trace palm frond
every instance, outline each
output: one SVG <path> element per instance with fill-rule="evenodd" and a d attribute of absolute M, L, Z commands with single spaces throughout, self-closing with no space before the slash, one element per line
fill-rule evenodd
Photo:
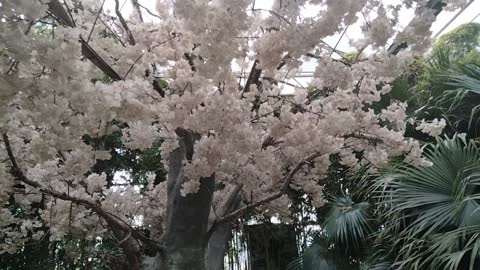
<path fill-rule="evenodd" d="M 381 195 L 381 203 L 388 205 L 387 217 L 384 234 L 393 234 L 395 239 L 393 245 L 397 247 L 397 255 L 394 266 L 400 269 L 460 269 L 458 265 L 470 264 L 479 267 L 476 254 L 480 245 L 480 238 L 468 228 L 475 227 L 480 227 L 480 150 L 474 141 L 467 141 L 465 137 L 457 135 L 450 139 L 439 140 L 436 145 L 429 146 L 425 153 L 425 157 L 432 162 L 433 166 L 426 168 L 419 168 L 407 165 L 398 167 L 388 182 L 389 186 Z M 466 258 L 473 255 L 473 261 Z"/>
<path fill-rule="evenodd" d="M 351 196 L 345 194 L 341 196 L 333 197 L 330 204 L 331 208 L 322 227 L 328 240 L 333 244 L 339 247 L 348 254 L 357 252 L 362 247 L 364 242 L 368 238 L 371 231 L 369 220 L 370 219 L 369 212 L 370 204 L 366 202 L 355 203 L 351 197 Z"/>

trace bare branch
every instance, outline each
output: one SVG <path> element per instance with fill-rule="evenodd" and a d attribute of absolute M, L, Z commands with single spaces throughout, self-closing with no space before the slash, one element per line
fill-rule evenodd
<path fill-rule="evenodd" d="M 133 46 L 136 44 L 133 35 L 130 30 L 127 23 L 126 22 L 121 13 L 119 5 L 119 0 L 115 0 L 115 8 L 116 14 L 119 19 L 122 26 L 126 32 L 128 37 L 128 43 Z"/>
<path fill-rule="evenodd" d="M 152 16 L 157 18 L 160 19 L 162 18 L 159 15 L 155 14 L 147 8 L 139 3 L 138 2 L 137 0 L 137 5 L 145 10 L 146 10 L 146 12 Z"/>
<path fill-rule="evenodd" d="M 131 0 L 133 6 L 138 14 L 140 20 L 143 24 L 144 21 L 141 10 L 140 9 L 140 3 L 139 5 L 138 0 Z"/>
<path fill-rule="evenodd" d="M 89 34 L 86 42 L 88 43 L 90 40 L 90 39 L 95 27 L 101 13 L 103 9 L 104 3 L 105 5 L 105 0 L 103 0 L 102 4 L 98 12 L 94 21 L 93 25 Z"/>
<path fill-rule="evenodd" d="M 349 24 L 348 27 L 347 25 L 341 35 L 337 41 L 330 54 L 329 57 L 332 57 L 333 53 L 335 53 L 335 50 L 336 52 L 338 46 L 346 33 L 349 27 Z M 340 56 L 342 56 L 341 54 Z"/>
<path fill-rule="evenodd" d="M 294 177 L 299 170 L 305 165 L 309 163 L 318 157 L 322 155 L 320 152 L 316 151 L 308 156 L 308 157 L 297 163 L 295 167 L 285 176 L 283 180 L 283 184 L 279 192 L 278 192 L 259 201 L 251 203 L 233 212 L 222 217 L 215 222 L 217 224 L 227 222 L 231 220 L 239 217 L 248 211 L 253 209 L 257 207 L 268 203 L 285 195 Z"/>
<path fill-rule="evenodd" d="M 71 18 L 68 13 L 63 7 L 59 0 L 51 0 L 48 4 L 48 6 L 50 10 L 57 18 L 60 23 L 64 25 L 69 26 L 73 28 L 75 27 L 75 23 L 71 20 Z"/>
<path fill-rule="evenodd" d="M 271 13 L 273 15 L 283 21 L 287 23 L 288 25 L 292 25 L 293 24 L 289 21 L 287 19 L 276 12 L 272 10 L 266 9 L 252 9 L 252 12 L 259 11 L 263 11 Z"/>
<path fill-rule="evenodd" d="M 138 61 L 143 57 L 144 53 L 142 53 L 134 62 L 126 73 L 124 77 L 122 78 L 126 79 L 129 74 L 133 69 L 133 68 Z"/>
<path fill-rule="evenodd" d="M 83 38 L 80 38 L 81 47 L 83 56 L 89 60 L 107 75 L 114 80 L 122 80 L 122 78 L 103 60 Z M 56 17 L 59 22 L 66 26 L 75 27 L 74 23 L 70 19 L 68 14 L 58 0 L 52 0 L 49 4 L 49 8 L 52 15 Z"/>
<path fill-rule="evenodd" d="M 76 26 L 76 24 L 70 9 L 67 3 L 67 1 L 63 1 L 66 8 L 68 14 L 74 26 L 75 28 Z"/>
<path fill-rule="evenodd" d="M 96 66 L 112 79 L 117 81 L 122 80 L 122 77 L 101 58 L 86 41 L 82 38 L 80 38 L 79 42 L 83 45 L 81 46 L 82 52 L 82 54 Z"/>

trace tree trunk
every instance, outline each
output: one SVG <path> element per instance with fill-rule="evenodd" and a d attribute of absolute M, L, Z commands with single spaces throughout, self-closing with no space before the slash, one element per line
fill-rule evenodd
<path fill-rule="evenodd" d="M 215 230 L 211 236 L 208 243 L 207 256 L 207 262 L 206 262 L 208 270 L 224 270 L 224 259 L 227 247 L 228 242 L 232 235 L 232 224 L 228 222 L 218 225 Z M 226 207 L 229 209 L 226 209 L 228 212 L 236 210 L 240 204 L 240 197 L 235 194 L 235 198 L 233 204 Z"/>
<path fill-rule="evenodd" d="M 191 269 L 206 270 L 206 256 L 208 219 L 211 206 L 214 188 L 214 176 L 200 179 L 200 187 L 198 192 L 193 194 L 189 194 L 184 197 L 181 194 L 182 184 L 189 180 L 184 176 L 183 169 L 183 160 L 192 158 L 193 152 L 194 135 L 184 130 L 176 131 L 181 138 L 179 141 L 179 146 L 171 155 L 169 161 L 169 170 L 167 188 L 168 189 L 166 226 L 164 241 L 166 249 L 165 258 L 163 264 L 165 270 L 189 270 Z"/>

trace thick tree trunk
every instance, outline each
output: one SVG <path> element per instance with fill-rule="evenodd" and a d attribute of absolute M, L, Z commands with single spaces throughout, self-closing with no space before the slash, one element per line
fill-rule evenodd
<path fill-rule="evenodd" d="M 207 270 L 224 270 L 224 258 L 227 247 L 228 241 L 230 240 L 232 233 L 232 225 L 229 223 L 224 223 L 216 228 L 209 240 L 208 245 L 206 266 L 207 264 Z"/>
<path fill-rule="evenodd" d="M 208 220 L 211 206 L 214 188 L 214 176 L 200 179 L 200 187 L 198 192 L 193 194 L 189 194 L 184 197 L 181 194 L 182 184 L 189 180 L 184 176 L 182 163 L 185 159 L 190 160 L 193 154 L 193 147 L 194 137 L 190 132 L 182 131 L 177 133 L 182 137 L 179 141 L 179 147 L 171 155 L 169 161 L 167 211 L 166 226 L 164 241 L 166 249 L 165 258 L 163 264 L 165 270 L 189 270 L 191 269 L 206 270 L 206 256 Z"/>
<path fill-rule="evenodd" d="M 207 251 L 207 270 L 224 270 L 224 258 L 226 251 L 228 242 L 231 238 L 232 234 L 232 224 L 228 222 L 216 225 L 210 238 L 209 239 Z M 241 185 L 237 185 L 226 197 L 227 198 L 221 206 L 217 210 L 219 216 L 223 216 L 233 211 L 237 210 L 240 205 L 241 197 L 239 193 L 242 187 Z M 209 230 L 212 230 L 212 226 L 215 224 L 209 224 Z"/>

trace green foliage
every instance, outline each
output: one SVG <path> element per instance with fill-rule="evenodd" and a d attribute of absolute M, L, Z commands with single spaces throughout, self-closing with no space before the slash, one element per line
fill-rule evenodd
<path fill-rule="evenodd" d="M 389 205 L 384 231 L 393 237 L 396 256 L 396 261 L 394 265 L 402 269 L 413 269 L 414 265 L 420 269 L 478 269 L 479 265 L 475 258 L 479 255 L 477 250 L 473 253 L 474 242 L 479 240 L 477 235 L 472 231 L 470 227 L 480 226 L 479 198 L 480 170 L 480 153 L 475 141 L 466 141 L 464 137 L 456 136 L 454 138 L 442 140 L 427 150 L 425 157 L 432 162 L 433 166 L 426 168 L 420 168 L 409 166 L 397 167 L 389 180 L 389 190 L 381 195 L 379 203 Z M 467 265 L 474 265 L 478 268 L 465 268 Z M 447 245 L 452 243 L 456 245 Z"/>
<path fill-rule="evenodd" d="M 329 211 L 321 232 L 310 248 L 307 248 L 303 255 L 290 264 L 291 269 L 364 269 L 375 270 L 408 269 L 431 270 L 437 269 L 460 270 L 480 269 L 480 172 L 480 150 L 475 140 L 467 140 L 465 136 L 456 135 L 452 138 L 438 139 L 437 143 L 428 146 L 424 157 L 433 163 L 432 167 L 422 168 L 404 164 L 397 164 L 377 178 L 366 177 L 363 189 L 370 192 L 362 192 L 364 198 L 356 203 L 349 194 L 332 197 L 329 204 Z"/>
<path fill-rule="evenodd" d="M 420 119 L 430 120 L 441 117 L 447 120 L 446 134 L 467 133 L 469 137 L 477 137 L 480 132 L 480 127 L 478 122 L 480 110 L 480 98 L 478 87 L 479 73 L 474 71 L 480 62 L 479 40 L 480 36 L 480 24 L 466 24 L 448 33 L 437 40 L 430 54 L 424 58 L 418 58 L 413 61 L 403 75 L 393 82 L 391 95 L 383 97 L 380 106 L 387 106 L 392 98 L 401 101 L 407 101 L 408 105 L 407 113 L 411 116 Z M 407 135 L 422 140 L 430 140 L 417 131 L 413 127 L 408 127 Z"/>
<path fill-rule="evenodd" d="M 52 35 L 54 31 L 54 27 L 51 25 L 43 23 L 38 23 L 33 26 L 33 30 L 34 34 L 44 37 L 48 37 Z"/>
<path fill-rule="evenodd" d="M 454 60 L 458 60 L 464 58 L 472 51 L 478 49 L 480 42 L 480 23 L 469 23 L 458 26 L 458 27 L 437 39 L 433 45 L 432 50 L 435 55 L 436 51 L 447 49 L 451 51 Z"/>
<path fill-rule="evenodd" d="M 313 241 L 313 242 L 309 247 L 305 249 L 301 256 L 295 259 L 287 265 L 287 270 L 351 270 L 358 269 L 358 262 L 351 260 L 343 254 L 338 252 L 339 250 L 330 245 L 329 241 L 322 235 L 318 235 Z"/>
<path fill-rule="evenodd" d="M 358 254 L 364 246 L 366 240 L 371 231 L 369 220 L 369 212 L 370 204 L 366 202 L 355 203 L 351 197 L 351 196 L 345 194 L 342 196 L 332 197 L 330 201 L 330 210 L 327 216 L 326 222 L 322 226 L 324 232 L 328 241 L 335 246 L 341 246 L 343 251 L 346 254 Z"/>
<path fill-rule="evenodd" d="M 101 149 L 108 150 L 111 155 L 111 159 L 107 160 L 97 160 L 97 161 L 94 167 L 94 172 L 99 174 L 106 173 L 107 177 L 107 181 L 109 186 L 113 185 L 113 177 L 116 172 L 125 172 L 129 174 L 128 184 L 133 185 L 146 185 L 146 177 L 148 173 L 155 173 L 156 175 L 155 183 L 157 184 L 165 180 L 166 171 L 164 169 L 161 162 L 160 150 L 161 140 L 156 141 L 152 147 L 143 151 L 139 150 L 130 150 L 122 143 L 122 130 L 128 126 L 126 124 L 118 123 L 117 124 L 120 128 L 120 130 L 114 132 L 109 135 L 93 138 L 89 136 L 84 136 L 85 141 L 96 149 Z"/>
<path fill-rule="evenodd" d="M 322 232 L 300 258 L 291 263 L 290 269 L 366 269 L 370 270 L 407 269 L 431 270 L 436 269 L 480 269 L 480 188 L 480 153 L 475 141 L 466 139 L 479 137 L 480 130 L 480 24 L 471 23 L 461 26 L 438 39 L 428 56 L 416 58 L 404 73 L 392 83 L 392 91 L 377 104 L 375 110 L 380 111 L 396 100 L 409 103 L 407 112 L 410 116 L 422 119 L 445 118 L 447 122 L 447 134 L 466 133 L 466 138 L 456 135 L 451 139 L 447 138 L 429 146 L 424 156 L 434 163 L 430 168 L 419 168 L 392 162 L 393 170 L 374 180 L 366 174 L 361 184 L 355 185 L 341 166 L 332 161 L 332 179 L 327 177 L 325 189 L 332 197 L 327 207 L 328 212 L 321 211 Z M 430 139 L 417 131 L 413 125 L 407 127 L 407 135 L 424 141 Z M 345 261 L 350 263 L 347 268 L 342 268 Z M 346 58 L 353 59 L 356 54 L 351 54 Z"/>
<path fill-rule="evenodd" d="M 3 254 L 0 257 L 0 269 L 5 270 L 40 270 L 63 269 L 70 269 L 85 270 L 89 269 L 106 270 L 121 269 L 124 258 L 122 253 L 117 244 L 109 240 L 102 240 L 98 239 L 93 241 L 70 239 L 52 242 L 48 240 L 48 235 L 39 241 L 32 241 L 26 244 L 19 252 L 12 254 Z"/>

